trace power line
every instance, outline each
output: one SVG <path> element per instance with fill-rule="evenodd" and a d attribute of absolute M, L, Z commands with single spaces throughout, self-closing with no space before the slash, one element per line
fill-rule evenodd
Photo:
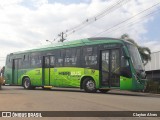
<path fill-rule="evenodd" d="M 160 12 L 160 9 L 158 9 L 158 10 L 148 14 L 142 17 L 137 21 L 136 20 L 131 22 L 132 23 L 127 24 L 123 26 L 121 26 L 115 29 L 113 29 L 107 32 L 108 33 L 110 33 L 117 30 L 122 28 L 123 29 L 128 26 L 132 26 L 133 25 L 144 21 L 146 19 L 143 19 L 154 15 Z"/>
<path fill-rule="evenodd" d="M 92 36 L 93 37 L 103 34 L 103 33 L 108 31 L 112 29 L 125 23 L 131 20 L 141 14 L 144 13 L 149 10 L 159 5 L 160 3 L 160 2 L 156 4 L 155 4 L 152 6 L 144 10 L 129 18 L 111 27 L 106 29 L 106 30 L 103 31 L 99 33 Z"/>
<path fill-rule="evenodd" d="M 85 19 L 87 20 L 83 22 L 83 23 L 76 27 L 71 29 L 72 30 L 68 30 L 66 33 L 69 34 L 66 36 L 69 36 L 77 31 L 82 29 L 89 25 L 90 24 L 97 21 L 98 20 L 102 18 L 110 13 L 114 11 L 123 5 L 130 1 L 131 0 L 119 0 L 117 3 L 102 11 L 102 12 L 95 16 L 89 19 Z M 70 34 L 68 31 L 71 31 Z"/>
<path fill-rule="evenodd" d="M 55 40 L 54 38 L 54 42 L 57 38 L 58 39 L 59 36 L 61 36 L 60 42 L 61 41 L 62 43 L 65 39 L 64 40 L 64 35 L 65 33 L 67 37 L 79 30 L 82 29 L 92 23 L 97 21 L 98 20 L 102 18 L 108 14 L 114 11 L 123 5 L 130 1 L 131 0 L 119 0 L 119 1 L 112 5 L 106 9 L 100 12 L 100 13 L 95 16 L 91 17 L 92 18 L 87 19 L 80 24 L 72 28 L 67 30 L 64 32 L 60 33 L 60 35 L 58 35 L 58 36 Z"/>
<path fill-rule="evenodd" d="M 112 9 L 113 11 L 113 8 L 118 7 L 116 6 L 121 5 L 122 2 L 126 2 L 129 0 L 120 0 L 114 4 L 110 6 L 106 9 L 102 11 L 96 15 L 88 19 L 87 19 L 80 24 L 70 29 L 66 30 L 67 32 L 75 30 L 80 27 L 84 25 L 84 24 L 88 24 L 89 22 L 93 22 L 99 19 L 97 18 L 101 16 L 102 16 L 108 12 L 110 13 Z"/>

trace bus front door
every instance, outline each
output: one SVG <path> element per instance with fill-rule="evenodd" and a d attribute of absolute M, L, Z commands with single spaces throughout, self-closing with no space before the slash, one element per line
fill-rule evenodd
<path fill-rule="evenodd" d="M 54 80 L 54 72 L 55 58 L 54 56 L 44 56 L 43 59 L 43 84 L 44 86 L 48 86 L 52 85 L 52 84 Z"/>
<path fill-rule="evenodd" d="M 13 59 L 13 66 L 12 71 L 13 75 L 12 73 L 13 77 L 12 75 L 12 84 L 17 85 L 18 85 L 18 80 L 20 72 L 19 74 L 20 65 L 22 64 L 21 61 L 22 63 L 22 59 Z"/>
<path fill-rule="evenodd" d="M 109 50 L 105 50 L 101 51 L 101 62 L 100 66 L 101 70 L 100 69 L 101 73 L 100 71 L 101 80 L 100 78 L 101 81 L 100 84 L 101 82 L 101 87 L 110 87 L 108 88 L 115 87 L 120 87 L 120 49 L 107 49 Z"/>

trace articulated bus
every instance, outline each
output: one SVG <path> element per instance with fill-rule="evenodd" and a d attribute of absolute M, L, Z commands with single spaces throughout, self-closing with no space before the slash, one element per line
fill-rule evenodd
<path fill-rule="evenodd" d="M 136 46 L 131 43 L 124 40 L 113 38 L 104 38 L 90 38 L 61 43 L 47 45 L 40 48 L 33 49 L 20 52 L 11 53 L 7 55 L 5 69 L 5 80 L 6 84 L 15 85 L 20 85 L 27 89 L 33 89 L 36 87 L 40 87 L 44 88 L 45 86 L 60 87 L 67 87 L 71 88 L 74 87 L 78 87 L 86 92 L 95 92 L 98 90 L 104 93 L 112 89 L 128 90 L 135 91 L 139 91 L 144 89 L 145 85 L 145 76 L 144 67 L 142 62 L 141 57 Z"/>

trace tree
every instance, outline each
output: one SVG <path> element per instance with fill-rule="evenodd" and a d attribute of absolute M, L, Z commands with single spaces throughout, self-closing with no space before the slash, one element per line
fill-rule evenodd
<path fill-rule="evenodd" d="M 122 39 L 126 40 L 134 44 L 138 49 L 142 59 L 144 61 L 144 65 L 146 65 L 151 59 L 151 51 L 148 47 L 140 46 L 132 39 L 130 38 L 128 34 L 124 34 L 121 36 L 121 40 Z"/>

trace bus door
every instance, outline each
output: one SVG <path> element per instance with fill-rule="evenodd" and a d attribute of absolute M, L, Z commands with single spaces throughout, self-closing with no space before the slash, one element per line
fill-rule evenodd
<path fill-rule="evenodd" d="M 47 86 L 51 85 L 52 81 L 53 83 L 54 77 L 54 72 L 55 58 L 55 57 L 51 55 L 49 56 L 44 56 L 43 59 L 43 85 Z"/>
<path fill-rule="evenodd" d="M 13 63 L 12 74 L 13 75 L 12 78 L 12 84 L 17 85 L 18 83 L 18 79 L 20 74 L 19 71 L 20 67 L 22 63 L 22 59 L 13 59 Z"/>
<path fill-rule="evenodd" d="M 120 87 L 120 49 L 107 49 L 109 50 L 105 50 L 101 51 L 101 62 L 100 67 L 101 71 L 100 69 L 101 82 L 100 82 L 102 87 Z"/>

